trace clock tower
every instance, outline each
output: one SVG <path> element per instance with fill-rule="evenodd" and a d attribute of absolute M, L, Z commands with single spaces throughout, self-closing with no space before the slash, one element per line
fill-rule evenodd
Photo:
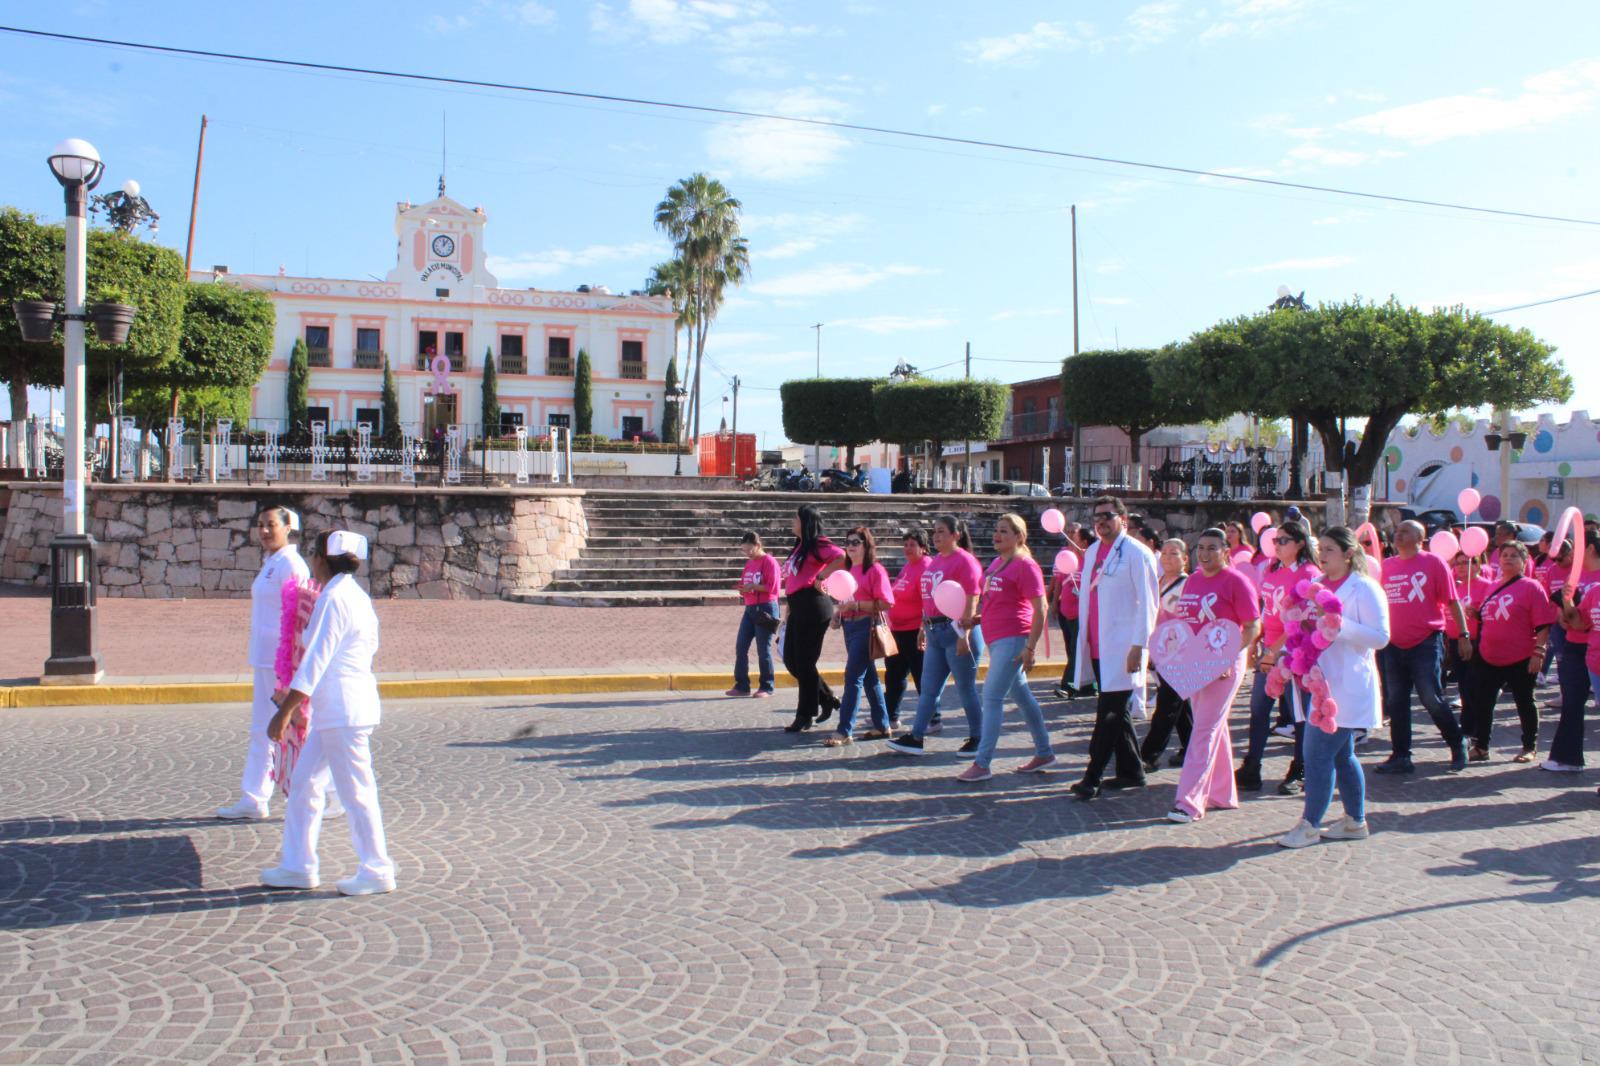
<path fill-rule="evenodd" d="M 469 209 L 443 194 L 423 205 L 397 204 L 395 225 L 397 237 L 397 264 L 386 280 L 399 284 L 404 298 L 472 302 L 483 302 L 486 290 L 498 288 L 498 282 L 485 268 L 483 232 L 487 217 L 481 208 Z"/>

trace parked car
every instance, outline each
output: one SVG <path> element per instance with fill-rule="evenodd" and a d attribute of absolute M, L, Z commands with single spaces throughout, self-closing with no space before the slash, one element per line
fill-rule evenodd
<path fill-rule="evenodd" d="M 1419 512 L 1411 508 L 1400 508 L 1401 520 L 1415 520 L 1423 525 L 1428 536 L 1440 531 L 1452 528 L 1462 522 L 1454 510 L 1445 508 L 1431 509 Z"/>
<path fill-rule="evenodd" d="M 1516 540 L 1532 549 L 1546 533 L 1544 527 L 1528 523 L 1514 522 L 1510 523 L 1516 528 Z M 1490 535 L 1492 544 L 1495 528 L 1498 522 L 1488 522 L 1476 521 L 1465 524 L 1470 527 L 1481 528 Z"/>
<path fill-rule="evenodd" d="M 992 481 L 983 483 L 982 490 L 983 494 L 1050 498 L 1051 494 L 1045 486 L 1039 483 L 1016 481 Z"/>

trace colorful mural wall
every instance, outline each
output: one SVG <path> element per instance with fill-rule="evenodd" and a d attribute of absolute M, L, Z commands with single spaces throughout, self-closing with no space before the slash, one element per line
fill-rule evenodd
<path fill-rule="evenodd" d="M 1591 519 L 1600 513 L 1600 423 L 1591 419 L 1586 411 L 1575 411 L 1562 423 L 1549 413 L 1521 425 L 1529 436 L 1523 449 L 1511 449 L 1508 501 L 1502 499 L 1501 452 L 1489 449 L 1485 435 L 1496 431 L 1485 418 L 1468 427 L 1453 421 L 1441 433 L 1422 425 L 1393 431 L 1386 453 L 1392 497 L 1419 509 L 1456 509 L 1455 500 L 1463 488 L 1476 487 L 1482 494 L 1482 504 L 1474 517 L 1488 522 L 1505 518 L 1548 527 L 1568 507 L 1577 506 Z"/>

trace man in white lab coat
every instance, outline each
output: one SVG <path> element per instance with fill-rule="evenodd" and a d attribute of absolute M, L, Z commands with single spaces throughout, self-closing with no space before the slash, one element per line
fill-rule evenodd
<path fill-rule="evenodd" d="M 1157 560 L 1148 547 L 1127 533 L 1127 509 L 1122 499 L 1106 495 L 1093 502 L 1092 515 L 1096 540 L 1087 551 L 1081 564 L 1079 637 L 1074 657 L 1076 664 L 1075 684 L 1081 691 L 1092 682 L 1099 686 L 1096 720 L 1090 744 L 1089 763 L 1083 779 L 1071 789 L 1083 801 L 1100 796 L 1104 769 L 1115 756 L 1117 775 L 1103 783 L 1106 788 L 1138 787 L 1146 784 L 1129 704 L 1135 693 L 1142 693 L 1146 682 L 1145 657 L 1159 605 Z"/>

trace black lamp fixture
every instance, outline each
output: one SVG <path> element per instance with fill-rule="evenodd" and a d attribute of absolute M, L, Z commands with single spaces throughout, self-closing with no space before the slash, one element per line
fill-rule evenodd
<path fill-rule="evenodd" d="M 674 476 L 681 476 L 681 461 L 684 448 L 683 401 L 688 395 L 688 389 L 681 384 L 665 391 L 665 397 L 674 403 L 677 417 L 677 448 L 675 454 L 675 463 Z"/>

